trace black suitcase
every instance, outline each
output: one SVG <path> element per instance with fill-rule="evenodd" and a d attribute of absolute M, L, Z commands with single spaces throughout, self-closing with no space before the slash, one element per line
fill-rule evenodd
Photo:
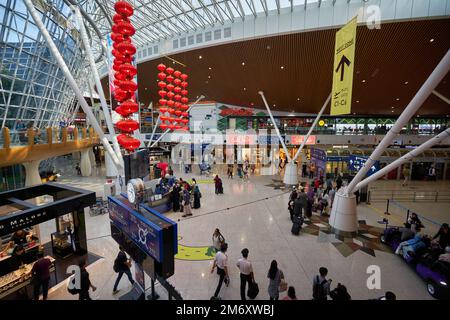
<path fill-rule="evenodd" d="M 250 299 L 255 299 L 259 292 L 259 287 L 257 283 L 255 282 L 251 282 L 248 288 L 247 295 Z"/>
<path fill-rule="evenodd" d="M 294 216 L 293 219 L 293 223 L 291 231 L 291 233 L 295 235 L 299 235 L 303 222 L 303 218 L 296 216 Z"/>

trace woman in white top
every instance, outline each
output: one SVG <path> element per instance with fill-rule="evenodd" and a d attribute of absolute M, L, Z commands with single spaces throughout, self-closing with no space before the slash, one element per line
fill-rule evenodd
<path fill-rule="evenodd" d="M 223 236 L 220 232 L 218 228 L 216 228 L 214 232 L 212 237 L 213 247 L 215 248 L 216 252 L 220 251 L 221 247 L 221 246 L 225 241 L 225 240 Z"/>

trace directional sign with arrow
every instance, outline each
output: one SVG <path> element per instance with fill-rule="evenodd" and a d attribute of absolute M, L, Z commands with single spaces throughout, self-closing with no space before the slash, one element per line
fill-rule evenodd
<path fill-rule="evenodd" d="M 336 33 L 334 62 L 333 75 L 333 82 L 331 107 L 330 114 L 334 115 L 351 114 L 351 107 L 352 91 L 355 56 L 356 33 L 357 23 L 357 17 L 355 17 Z"/>
<path fill-rule="evenodd" d="M 348 66 L 350 66 L 351 63 L 345 55 L 343 55 L 340 61 L 336 70 L 336 72 L 338 72 L 340 68 L 341 70 L 340 82 L 344 80 L 344 76 L 345 64 Z"/>

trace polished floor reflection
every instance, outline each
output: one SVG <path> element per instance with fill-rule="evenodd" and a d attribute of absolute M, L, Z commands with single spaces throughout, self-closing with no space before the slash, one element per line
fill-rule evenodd
<path fill-rule="evenodd" d="M 243 248 L 249 248 L 249 254 L 260 289 L 257 299 L 268 299 L 267 289 L 268 283 L 267 274 L 271 260 L 276 259 L 289 285 L 294 286 L 299 299 L 312 299 L 312 280 L 319 267 L 324 266 L 329 269 L 329 277 L 333 280 L 332 289 L 338 282 L 345 285 L 353 299 L 369 299 L 381 296 L 388 290 L 393 291 L 399 299 L 434 299 L 426 292 L 426 284 L 402 259 L 383 248 L 376 238 L 384 226 L 378 222 L 383 218 L 385 202 L 374 202 L 369 205 L 361 203 L 358 208 L 359 219 L 365 223 L 358 237 L 353 239 L 339 239 L 327 231 L 327 221 L 315 215 L 309 225 L 297 237 L 291 234 L 291 224 L 287 207 L 289 191 L 266 186 L 279 177 L 250 176 L 249 181 L 223 178 L 224 195 L 214 194 L 214 184 L 209 181 L 212 177 L 201 177 L 197 174 L 179 175 L 184 179 L 197 178 L 202 194 L 200 209 L 193 210 L 193 216 L 186 218 L 181 217 L 182 213 L 167 213 L 168 217 L 178 222 L 179 243 L 181 249 L 175 263 L 175 274 L 169 280 L 185 299 L 209 299 L 213 294 L 219 279 L 216 273 L 211 274 L 212 255 L 207 248 L 212 245 L 212 234 L 215 228 L 219 228 L 229 245 L 228 253 L 231 282 L 228 287 L 223 286 L 220 295 L 223 299 L 239 299 L 239 271 L 235 265 Z M 131 289 L 130 283 L 124 277 L 119 286 L 120 292 L 116 295 L 111 294 L 116 275 L 111 266 L 119 248 L 110 236 L 108 215 L 91 216 L 87 213 L 88 250 L 104 258 L 88 267 L 92 281 L 99 289 L 90 295 L 95 299 L 117 299 Z M 95 190 L 99 196 L 103 193 L 104 171 L 100 169 L 95 177 L 62 177 L 60 182 Z M 442 208 L 448 208 L 448 204 L 442 203 L 415 204 L 418 212 L 429 213 L 438 221 L 448 221 L 448 212 Z M 369 290 L 366 285 L 368 276 L 367 269 L 371 264 L 381 267 L 381 289 Z M 65 283 L 51 290 L 50 299 L 77 299 L 66 291 Z M 442 183 L 437 184 L 414 182 L 408 188 L 449 188 L 449 184 Z M 400 181 L 379 181 L 374 187 L 402 189 Z M 392 224 L 399 224 L 406 218 L 399 212 L 389 216 Z M 157 285 L 157 290 L 163 300 L 167 298 L 163 289 Z M 198 255 L 199 259 L 186 256 Z M 413 203 L 404 202 L 405 207 Z M 147 288 L 151 283 L 147 277 Z M 433 210 L 424 210 L 435 207 L 439 209 Z"/>

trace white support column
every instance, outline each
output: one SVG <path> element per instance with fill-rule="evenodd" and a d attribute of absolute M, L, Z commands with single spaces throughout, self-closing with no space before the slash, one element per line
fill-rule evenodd
<path fill-rule="evenodd" d="M 263 91 L 257 92 L 260 94 L 268 112 L 270 118 L 275 129 L 277 135 L 280 141 L 285 152 L 286 156 L 289 161 L 285 168 L 283 180 L 283 183 L 287 185 L 298 185 L 298 177 L 297 173 L 298 169 L 292 158 L 290 156 L 284 140 L 283 139 L 276 124 L 270 108 L 265 97 Z"/>
<path fill-rule="evenodd" d="M 117 141 L 117 139 L 112 121 L 111 116 L 105 97 L 96 65 L 94 57 L 92 53 L 82 16 L 78 7 L 73 7 L 77 21 L 79 25 L 81 37 L 90 66 L 95 84 L 98 93 L 108 129 L 113 145 L 116 155 L 119 160 L 123 165 L 123 161 L 120 147 Z"/>
<path fill-rule="evenodd" d="M 434 90 L 431 92 L 438 97 L 445 102 L 445 103 L 450 104 L 450 99 L 449 99 L 443 95 L 438 92 Z"/>
<path fill-rule="evenodd" d="M 41 161 L 39 160 L 35 160 L 31 161 L 22 163 L 25 168 L 26 177 L 25 178 L 25 187 L 27 187 L 35 185 L 42 184 L 42 181 L 39 172 L 39 165 Z"/>
<path fill-rule="evenodd" d="M 39 29 L 49 49 L 64 75 L 75 94 L 79 103 L 100 139 L 105 149 L 111 156 L 115 165 L 119 168 L 123 167 L 117 156 L 111 147 L 108 140 L 104 134 L 102 129 L 98 123 L 90 108 L 85 100 L 83 95 L 62 56 L 44 25 L 40 19 L 39 14 L 35 8 L 31 0 L 23 0 L 36 25 Z"/>
<path fill-rule="evenodd" d="M 318 122 L 321 117 L 327 106 L 330 101 L 331 97 L 331 92 L 323 105 L 316 118 L 309 130 L 301 145 L 298 150 L 293 159 L 293 161 L 297 161 L 296 160 L 300 154 L 309 137 L 316 126 Z"/>
<path fill-rule="evenodd" d="M 356 185 L 365 177 L 368 171 L 380 157 L 386 149 L 398 135 L 402 129 L 415 114 L 429 96 L 434 89 L 446 75 L 450 69 L 450 50 L 448 50 L 446 54 L 422 86 L 408 105 L 404 110 L 395 123 L 375 149 L 364 165 L 358 172 L 356 176 L 352 180 L 346 189 L 346 193 L 349 194 L 353 193 L 356 189 Z"/>
<path fill-rule="evenodd" d="M 381 177 L 394 167 L 389 165 L 379 172 L 366 179 L 364 183 L 360 183 L 362 179 L 366 176 L 367 172 L 379 158 L 400 132 L 403 127 L 417 111 L 428 97 L 436 86 L 440 83 L 450 69 L 450 49 L 437 66 L 399 117 L 393 126 L 375 149 L 372 154 L 364 165 L 346 188 L 341 188 L 336 194 L 330 218 L 329 223 L 336 233 L 345 232 L 354 233 L 358 231 L 357 215 L 355 199 L 353 192 L 366 185 L 376 177 Z"/>
<path fill-rule="evenodd" d="M 167 129 L 155 142 L 150 145 L 150 147 L 154 147 L 170 130 L 171 129 Z M 198 102 L 204 98 L 204 97 L 202 94 L 189 108 L 186 112 L 189 112 Z M 149 145 L 151 142 L 150 140 Z M 181 118 L 183 118 L 182 116 Z"/>
<path fill-rule="evenodd" d="M 416 157 L 436 144 L 449 137 L 450 135 L 450 128 L 446 130 L 435 136 L 419 146 L 396 160 L 377 172 L 363 180 L 356 185 L 356 190 L 362 188 L 366 186 L 370 183 L 378 179 L 392 170 L 398 167 Z"/>
<path fill-rule="evenodd" d="M 92 172 L 92 168 L 89 153 L 89 149 L 84 149 L 80 151 L 81 153 L 80 167 L 82 176 L 84 177 L 89 176 L 91 176 Z"/>
<path fill-rule="evenodd" d="M 154 125 L 151 136 L 149 140 L 148 146 L 149 145 L 150 145 L 152 141 L 155 134 L 157 128 L 159 124 L 160 117 L 158 114 L 158 117 Z"/>

